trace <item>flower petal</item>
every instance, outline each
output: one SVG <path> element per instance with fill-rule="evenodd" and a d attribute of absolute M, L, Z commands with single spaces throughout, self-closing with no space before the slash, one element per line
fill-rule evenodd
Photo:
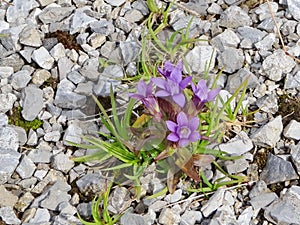
<path fill-rule="evenodd" d="M 197 88 L 195 93 L 202 101 L 207 99 L 208 87 L 207 89 L 206 83 L 203 79 L 199 81 L 197 85 Z"/>
<path fill-rule="evenodd" d="M 180 112 L 177 116 L 177 122 L 178 126 L 188 126 L 188 119 L 185 113 L 184 112 Z"/>
<path fill-rule="evenodd" d="M 170 93 L 164 90 L 160 90 L 156 92 L 155 96 L 158 97 L 165 97 L 170 96 Z"/>
<path fill-rule="evenodd" d="M 169 120 L 167 121 L 166 122 L 167 128 L 172 132 L 176 132 L 177 124 L 174 122 Z"/>
<path fill-rule="evenodd" d="M 210 91 L 209 91 L 207 99 L 209 101 L 213 101 L 218 94 L 219 94 L 220 90 L 221 89 L 214 89 Z"/>
<path fill-rule="evenodd" d="M 190 118 L 189 125 L 190 130 L 194 131 L 195 130 L 198 128 L 200 122 L 198 117 L 195 117 L 191 119 Z"/>
<path fill-rule="evenodd" d="M 180 88 L 182 89 L 186 88 L 191 81 L 192 81 L 192 77 L 191 76 L 184 78 L 179 84 Z"/>
<path fill-rule="evenodd" d="M 130 93 L 127 95 L 131 98 L 135 98 L 134 99 L 140 100 L 144 98 L 145 97 L 139 94 L 134 93 Z"/>
<path fill-rule="evenodd" d="M 140 80 L 137 85 L 136 90 L 137 88 L 137 93 L 144 96 L 145 98 L 146 96 L 147 84 L 144 82 L 146 81 Z"/>
<path fill-rule="evenodd" d="M 175 103 L 176 103 L 181 107 L 183 108 L 185 104 L 185 98 L 184 94 L 180 93 L 180 94 L 173 95 L 172 97 Z"/>
<path fill-rule="evenodd" d="M 193 142 L 198 140 L 202 137 L 201 136 L 198 132 L 193 132 L 189 137 L 190 142 Z"/>
<path fill-rule="evenodd" d="M 167 136 L 167 140 L 174 142 L 176 142 L 180 139 L 179 138 L 175 133 L 172 133 Z"/>
<path fill-rule="evenodd" d="M 157 86 L 162 89 L 165 89 L 166 81 L 164 79 L 160 78 L 151 78 L 151 81 Z"/>
<path fill-rule="evenodd" d="M 180 147 L 184 147 L 188 145 L 189 144 L 189 140 L 187 139 L 180 139 L 178 143 L 179 148 Z"/>

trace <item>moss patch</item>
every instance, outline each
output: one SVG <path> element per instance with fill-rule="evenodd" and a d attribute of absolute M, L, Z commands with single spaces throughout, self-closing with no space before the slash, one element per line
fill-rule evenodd
<path fill-rule="evenodd" d="M 18 126 L 24 128 L 26 132 L 27 132 L 31 129 L 35 130 L 40 127 L 43 123 L 41 120 L 37 119 L 37 118 L 32 121 L 27 121 L 23 118 L 21 114 L 22 108 L 23 107 L 14 107 L 11 112 L 9 116 L 8 114 L 8 123 L 12 125 Z"/>
<path fill-rule="evenodd" d="M 289 123 L 291 119 L 296 119 L 294 120 L 300 121 L 300 98 L 298 97 L 292 97 L 286 94 L 279 97 L 279 107 L 278 112 L 277 114 L 282 116 L 283 120 L 282 121 L 284 126 L 285 126 Z"/>

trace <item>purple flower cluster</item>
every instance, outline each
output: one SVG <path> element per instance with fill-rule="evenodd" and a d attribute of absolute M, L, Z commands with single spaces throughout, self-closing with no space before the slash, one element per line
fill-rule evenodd
<path fill-rule="evenodd" d="M 183 63 L 181 62 L 174 66 L 170 61 L 166 61 L 163 69 L 158 68 L 159 73 L 164 77 L 156 78 L 152 78 L 148 84 L 141 80 L 137 86 L 137 93 L 130 93 L 129 96 L 141 101 L 148 112 L 156 121 L 160 121 L 164 120 L 169 131 L 168 135 L 166 138 L 180 147 L 186 146 L 190 143 L 202 139 L 198 129 L 200 121 L 197 115 L 201 112 L 206 103 L 214 100 L 218 94 L 220 90 L 218 89 L 209 90 L 205 81 L 206 80 L 200 80 L 197 85 L 193 83 L 191 76 L 183 78 L 182 72 L 183 70 Z M 187 98 L 184 91 L 190 85 L 193 93 L 191 98 Z"/>

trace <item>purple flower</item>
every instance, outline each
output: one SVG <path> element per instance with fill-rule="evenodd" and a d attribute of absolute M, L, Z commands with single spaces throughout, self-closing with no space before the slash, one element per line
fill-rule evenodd
<path fill-rule="evenodd" d="M 129 97 L 134 98 L 141 101 L 145 107 L 149 112 L 152 115 L 157 119 L 159 120 L 162 118 L 162 114 L 159 107 L 157 100 L 153 94 L 152 95 L 153 86 L 151 80 L 148 85 L 142 80 L 141 79 L 137 85 L 137 93 L 129 93 Z"/>
<path fill-rule="evenodd" d="M 158 70 L 165 78 L 173 81 L 179 84 L 180 88 L 183 89 L 188 86 L 189 83 L 191 82 L 192 78 L 191 76 L 187 77 L 186 78 L 182 80 L 183 63 L 181 60 L 175 67 L 170 61 L 166 61 L 164 64 L 164 69 L 158 68 Z"/>
<path fill-rule="evenodd" d="M 171 132 L 167 137 L 168 140 L 174 142 L 178 142 L 178 147 L 183 147 L 187 145 L 191 142 L 198 141 L 201 137 L 198 131 L 197 130 L 198 127 L 200 122 L 198 117 L 194 117 L 189 120 L 187 116 L 184 112 L 180 112 L 177 116 L 177 123 L 174 122 L 169 120 L 167 121 L 166 122 L 167 127 Z"/>
<path fill-rule="evenodd" d="M 203 79 L 198 82 L 197 87 L 192 83 L 191 85 L 194 95 L 192 99 L 197 109 L 199 110 L 203 107 L 206 102 L 213 101 L 220 91 L 219 89 L 214 89 L 209 91 L 209 90 L 204 79 L 203 81 Z"/>
<path fill-rule="evenodd" d="M 162 97 L 160 98 L 168 97 L 170 96 L 176 104 L 177 104 L 181 107 L 184 107 L 185 103 L 186 100 L 181 88 L 179 85 L 179 84 L 172 80 L 168 79 L 156 78 L 152 78 L 151 81 L 155 84 L 161 89 L 157 91 L 155 95 L 157 97 Z"/>

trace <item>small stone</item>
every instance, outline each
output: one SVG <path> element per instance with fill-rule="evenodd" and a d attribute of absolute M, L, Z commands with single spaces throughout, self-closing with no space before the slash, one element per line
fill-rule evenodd
<path fill-rule="evenodd" d="M 222 68 L 224 72 L 232 73 L 235 72 L 243 67 L 245 59 L 245 57 L 242 49 L 237 49 L 235 48 L 229 47 L 225 49 L 225 51 L 220 54 L 218 58 L 219 64 L 219 68 Z"/>
<path fill-rule="evenodd" d="M 124 17 L 128 22 L 133 23 L 141 21 L 144 17 L 142 13 L 138 10 L 134 9 L 130 9 L 132 10 L 128 10 L 125 14 Z"/>
<path fill-rule="evenodd" d="M 20 176 L 20 177 L 24 179 L 26 178 L 30 178 L 33 174 L 36 168 L 35 164 L 34 164 L 30 158 L 25 155 L 24 155 L 19 165 L 16 169 L 16 171 Z"/>
<path fill-rule="evenodd" d="M 79 84 L 84 82 L 85 80 L 85 78 L 77 71 L 71 71 L 71 72 L 67 74 L 67 78 L 75 84 Z"/>
<path fill-rule="evenodd" d="M 298 174 L 300 174 L 300 144 L 296 145 L 292 145 L 290 146 L 291 150 L 290 154 L 291 154 L 292 161 L 295 166 L 297 170 Z"/>
<path fill-rule="evenodd" d="M 16 90 L 19 90 L 25 88 L 30 81 L 31 79 L 30 72 L 27 70 L 22 70 L 15 73 L 11 76 L 11 83 L 12 87 Z"/>
<path fill-rule="evenodd" d="M 50 218 L 50 214 L 48 210 L 47 209 L 43 209 L 39 208 L 36 211 L 36 212 L 34 216 L 29 222 L 35 224 L 45 223 L 49 222 L 51 217 Z"/>
<path fill-rule="evenodd" d="M 127 42 L 120 42 L 120 46 L 122 57 L 124 64 L 124 65 L 128 65 L 131 62 L 135 61 L 140 53 L 141 51 L 141 46 L 136 42 L 131 42 L 125 41 Z"/>
<path fill-rule="evenodd" d="M 73 34 L 82 31 L 86 29 L 90 23 L 98 21 L 94 18 L 89 16 L 85 13 L 83 11 L 84 6 L 82 9 L 81 7 L 81 11 L 77 10 L 76 11 L 73 15 L 70 28 L 70 34 Z"/>
<path fill-rule="evenodd" d="M 81 95 L 73 92 L 74 88 L 75 90 L 75 85 L 71 82 L 66 79 L 62 79 L 64 80 L 61 80 L 57 87 L 57 90 L 54 102 L 55 105 L 61 108 L 65 108 L 72 109 L 80 108 L 84 106 L 85 106 L 86 100 L 86 96 Z"/>
<path fill-rule="evenodd" d="M 39 7 L 39 4 L 34 0 L 29 0 L 25 2 L 22 0 L 14 0 L 12 5 L 9 5 L 8 10 L 7 8 L 6 18 L 9 23 L 13 23 L 17 21 L 18 20 L 27 18 L 31 10 L 37 7 Z"/>
<path fill-rule="evenodd" d="M 52 67 L 54 63 L 54 60 L 45 47 L 44 48 L 43 46 L 38 49 L 33 51 L 32 58 L 39 66 L 45 69 L 50 70 Z"/>
<path fill-rule="evenodd" d="M 45 133 L 44 138 L 45 141 L 49 142 L 53 141 L 51 142 L 55 142 L 59 141 L 60 137 L 61 136 L 60 131 L 50 131 L 52 132 Z"/>
<path fill-rule="evenodd" d="M 116 7 L 119 6 L 120 6 L 126 2 L 126 0 L 105 0 L 106 3 Z"/>
<path fill-rule="evenodd" d="M 100 95 L 105 97 L 110 95 L 110 90 L 112 85 L 112 89 L 115 90 L 117 86 L 121 85 L 121 81 L 120 81 L 123 77 L 123 70 L 121 66 L 117 65 L 110 65 L 106 67 L 105 67 L 103 72 L 101 73 L 99 77 L 98 82 L 95 86 L 94 84 L 93 92 L 94 91 L 96 95 Z"/>
<path fill-rule="evenodd" d="M 202 212 L 204 217 L 208 217 L 211 214 L 221 206 L 223 201 L 225 190 L 223 189 L 218 189 L 210 198 L 206 204 L 201 207 L 201 212 Z"/>
<path fill-rule="evenodd" d="M 180 225 L 193 225 L 197 222 L 200 222 L 202 219 L 202 213 L 199 211 L 195 211 L 191 210 L 189 211 L 185 211 L 181 217 Z"/>
<path fill-rule="evenodd" d="M 300 214 L 299 207 L 298 207 L 300 203 L 299 191 L 299 187 L 295 186 L 293 186 L 285 193 L 281 192 L 281 197 L 277 199 L 270 205 L 265 209 L 264 216 L 266 219 L 274 224 L 300 224 Z M 296 192 L 293 191 L 295 190 Z"/>
<path fill-rule="evenodd" d="M 38 2 L 39 2 L 41 6 L 46 6 L 52 3 L 56 2 L 56 0 L 38 0 Z"/>
<path fill-rule="evenodd" d="M 21 156 L 21 154 L 17 152 L 16 151 L 16 150 L 10 148 L 6 148 L 1 145 L 0 152 L 0 184 L 4 184 L 10 177 L 11 176 L 18 165 L 19 163 L 19 159 Z M 0 142 L 1 144 L 1 140 L 0 138 Z"/>
<path fill-rule="evenodd" d="M 62 80 L 66 78 L 68 73 L 71 72 L 72 68 L 73 68 L 74 64 L 68 57 L 63 57 L 59 59 L 57 64 L 58 66 L 59 75 L 59 79 Z"/>
<path fill-rule="evenodd" d="M 58 211 L 62 214 L 66 214 L 73 215 L 77 213 L 77 211 L 75 207 L 73 206 L 68 202 L 61 202 L 58 206 Z"/>
<path fill-rule="evenodd" d="M 14 206 L 18 200 L 18 197 L 17 196 L 13 194 L 9 191 L 2 185 L 0 185 L 0 208 L 3 207 L 14 207 Z"/>
<path fill-rule="evenodd" d="M 186 58 L 187 63 L 191 72 L 198 74 L 203 72 L 207 69 L 209 71 L 213 69 L 215 65 L 216 53 L 213 48 L 212 46 L 195 46 L 192 50 L 187 53 Z M 209 68 L 206 68 L 210 61 L 211 59 L 211 63 Z"/>
<path fill-rule="evenodd" d="M 57 43 L 50 51 L 51 56 L 56 60 L 54 61 L 58 61 L 61 57 L 62 58 L 66 56 L 66 50 L 63 44 L 61 43 Z"/>
<path fill-rule="evenodd" d="M 85 175 L 76 181 L 76 184 L 82 194 L 87 195 L 93 194 L 94 195 L 99 192 L 103 192 L 108 187 L 106 187 L 108 180 L 100 174 L 98 173 L 90 173 Z"/>
<path fill-rule="evenodd" d="M 79 203 L 77 207 L 77 212 L 78 210 L 79 215 L 86 217 L 88 217 L 92 215 L 92 203 Z"/>
<path fill-rule="evenodd" d="M 226 89 L 232 94 L 234 93 L 245 80 L 248 79 L 247 86 L 247 88 L 253 88 L 257 87 L 258 83 L 258 79 L 256 75 L 252 73 L 247 69 L 246 68 L 242 68 L 235 73 L 235 74 L 228 76 L 228 77 Z"/>
<path fill-rule="evenodd" d="M 17 98 L 14 94 L 10 93 L 5 94 L 3 93 L 1 94 L 0 95 L 0 113 L 5 113 L 12 109 L 15 101 L 17 100 Z"/>
<path fill-rule="evenodd" d="M 40 89 L 34 86 L 26 86 L 23 93 L 23 104 L 22 106 L 23 108 L 21 112 L 24 119 L 28 121 L 33 121 L 37 116 L 39 114 L 43 107 L 43 91 Z"/>
<path fill-rule="evenodd" d="M 121 217 L 120 222 L 121 225 L 129 225 L 127 224 L 134 225 L 143 225 L 148 224 L 146 218 L 144 216 L 137 214 L 128 212 L 126 213 Z"/>
<path fill-rule="evenodd" d="M 259 20 L 262 21 L 267 18 L 271 18 L 270 8 L 268 7 L 271 7 L 273 13 L 274 13 L 275 15 L 278 10 L 278 3 L 276 2 L 271 2 L 267 3 L 268 2 L 261 4 L 255 9 L 255 13 L 259 15 Z"/>
<path fill-rule="evenodd" d="M 281 116 L 277 116 L 276 118 L 272 120 L 268 123 L 262 127 L 253 134 L 251 136 L 252 141 L 257 145 L 262 146 L 272 147 L 272 148 L 276 146 L 276 143 L 280 140 L 281 134 L 283 129 L 282 118 Z"/>
<path fill-rule="evenodd" d="M 24 62 L 20 55 L 16 53 L 14 54 L 13 54 L 9 56 L 4 58 L 0 58 L 0 67 L 12 67 L 15 72 L 18 71 L 20 71 L 24 64 Z"/>
<path fill-rule="evenodd" d="M 291 162 L 285 160 L 270 153 L 269 152 L 268 159 L 266 165 L 261 174 L 260 178 L 265 181 L 266 184 L 272 184 L 280 182 L 282 182 L 290 180 L 299 179 L 299 177 L 295 171 L 291 163 Z"/>
<path fill-rule="evenodd" d="M 254 211 L 252 207 L 250 206 L 249 206 L 245 208 L 238 217 L 238 221 L 237 219 L 238 224 L 244 225 L 249 224 L 251 224 L 251 221 L 255 214 L 254 215 Z"/>
<path fill-rule="evenodd" d="M 271 50 L 273 45 L 274 44 L 276 39 L 276 35 L 273 33 L 271 33 L 266 36 L 260 41 L 254 44 L 257 49 L 260 50 Z"/>
<path fill-rule="evenodd" d="M 276 94 L 273 93 L 269 95 L 266 95 L 258 99 L 256 105 L 263 111 L 269 113 L 275 114 L 278 110 L 278 99 L 276 95 Z"/>
<path fill-rule="evenodd" d="M 291 120 L 289 124 L 285 127 L 283 131 L 283 135 L 287 138 L 290 138 L 296 140 L 300 140 L 300 124 L 299 122 L 295 120 Z"/>
<path fill-rule="evenodd" d="M 18 136 L 19 147 L 20 146 L 26 145 L 25 144 L 27 141 L 27 134 L 24 128 L 17 126 L 15 126 L 11 125 L 12 128 L 17 132 Z"/>
<path fill-rule="evenodd" d="M 41 36 L 39 32 L 33 27 L 29 26 L 26 26 L 22 31 L 20 34 L 19 40 L 21 44 L 22 44 L 33 47 L 40 47 L 42 45 Z"/>
<path fill-rule="evenodd" d="M 95 33 L 91 35 L 88 39 L 89 44 L 94 48 L 96 49 L 100 47 L 105 43 L 106 39 L 106 37 L 104 35 Z"/>
<path fill-rule="evenodd" d="M 8 78 L 12 75 L 14 71 L 12 67 L 5 66 L 1 66 L 0 69 L 0 79 Z"/>
<path fill-rule="evenodd" d="M 180 189 L 176 190 L 173 194 L 169 194 L 163 199 L 169 203 L 173 203 L 179 201 L 182 197 L 182 191 L 183 190 Z"/>
<path fill-rule="evenodd" d="M 46 149 L 33 149 L 33 151 L 32 149 L 28 155 L 29 158 L 35 163 L 49 163 L 50 161 L 50 159 L 52 155 L 51 151 L 50 151 Z"/>
<path fill-rule="evenodd" d="M 270 193 L 261 193 L 260 195 L 253 198 L 251 198 L 250 202 L 255 211 L 259 209 L 264 208 L 270 204 L 276 199 L 279 197 L 273 192 L 268 192 Z"/>
<path fill-rule="evenodd" d="M 299 13 L 300 9 L 300 2 L 296 0 L 287 0 L 288 7 L 289 11 L 296 20 L 300 21 L 300 17 Z"/>
<path fill-rule="evenodd" d="M 3 127 L 8 125 L 8 118 L 6 114 L 2 113 L 0 113 L 0 127 Z"/>
<path fill-rule="evenodd" d="M 122 212 L 130 206 L 131 202 L 130 193 L 128 189 L 124 187 L 116 187 L 116 189 L 112 192 L 111 197 L 111 199 L 109 207 L 109 211 L 110 211 L 115 214 L 118 214 Z"/>
<path fill-rule="evenodd" d="M 107 36 L 113 33 L 115 29 L 114 24 L 113 26 L 112 22 L 108 21 L 105 19 L 101 19 L 91 23 L 90 26 L 91 30 L 96 33 L 103 34 L 101 35 Z"/>
<path fill-rule="evenodd" d="M 22 195 L 15 205 L 15 207 L 18 211 L 23 212 L 26 210 L 34 199 L 34 197 L 30 192 L 26 192 L 26 193 Z"/>
<path fill-rule="evenodd" d="M 292 58 L 286 55 L 284 51 L 280 49 L 278 49 L 271 55 L 266 58 L 263 62 L 262 67 L 268 78 L 274 81 L 278 81 L 282 79 L 283 74 L 289 73 L 294 68 L 296 64 Z"/>
<path fill-rule="evenodd" d="M 44 69 L 39 69 L 35 71 L 32 77 L 32 83 L 37 85 L 39 86 L 41 85 L 51 77 L 51 73 L 48 71 Z"/>
<path fill-rule="evenodd" d="M 74 167 L 74 161 L 69 159 L 71 158 L 70 157 L 62 153 L 59 153 L 53 157 L 51 161 L 52 161 L 51 164 L 53 168 L 63 172 L 65 173 L 69 173 L 67 172 Z"/>
<path fill-rule="evenodd" d="M 17 217 L 14 212 L 13 207 L 8 206 L 6 207 L 1 207 L 0 210 L 0 217 L 2 221 L 6 224 L 21 224 L 21 222 Z"/>
<path fill-rule="evenodd" d="M 239 7 L 237 6 L 231 6 L 225 10 L 221 15 L 220 20 L 220 26 L 226 27 L 229 28 L 235 28 L 245 26 L 250 26 L 252 23 L 251 19 L 247 13 Z"/>
<path fill-rule="evenodd" d="M 262 31 L 258 29 L 247 26 L 243 26 L 245 27 L 241 27 L 237 28 L 237 32 L 243 39 L 247 39 L 250 40 L 251 44 L 253 45 L 258 42 L 262 40 L 267 34 L 267 32 Z"/>
<path fill-rule="evenodd" d="M 93 82 L 89 81 L 85 83 L 80 83 L 78 84 L 76 90 L 75 88 L 74 92 L 77 93 L 88 96 L 92 94 L 93 90 L 93 84 L 94 86 Z"/>
<path fill-rule="evenodd" d="M 41 201 L 40 202 L 40 206 L 47 209 L 52 210 L 57 210 L 58 206 L 61 202 L 65 202 L 70 200 L 71 198 L 69 194 L 67 192 L 71 190 L 71 186 L 69 185 L 65 182 L 61 181 L 56 181 L 58 182 L 54 183 L 47 192 L 47 197 Z"/>
<path fill-rule="evenodd" d="M 225 166 L 227 170 L 228 173 L 231 174 L 237 174 L 242 172 L 248 169 L 249 168 L 249 164 L 247 160 L 245 158 L 241 158 L 233 161 L 227 161 L 225 162 Z"/>
<path fill-rule="evenodd" d="M 100 72 L 98 71 L 99 67 L 99 59 L 97 58 L 93 58 L 86 60 L 83 65 L 79 70 L 79 73 L 84 77 L 92 81 L 97 81 L 100 75 Z"/>
<path fill-rule="evenodd" d="M 196 12 L 201 15 L 206 15 L 207 13 L 208 5 L 206 1 L 204 0 L 192 0 L 194 1 L 190 1 L 184 4 L 184 6 Z"/>
<path fill-rule="evenodd" d="M 34 130 L 30 129 L 28 135 L 27 143 L 26 144 L 30 146 L 32 146 L 37 145 L 38 137 L 37 139 L 37 134 Z"/>
<path fill-rule="evenodd" d="M 174 212 L 172 209 L 168 208 L 164 208 L 161 212 L 159 216 L 159 218 L 158 220 L 160 224 L 166 225 L 175 224 L 173 225 L 179 224 L 180 220 L 180 215 Z"/>
<path fill-rule="evenodd" d="M 211 43 L 212 45 L 221 51 L 224 51 L 226 47 L 234 47 L 236 48 L 240 42 L 240 39 L 236 33 L 231 29 L 227 29 L 222 33 L 220 34 L 213 38 L 212 37 Z"/>
<path fill-rule="evenodd" d="M 38 16 L 41 21 L 45 24 L 50 23 L 59 22 L 61 21 L 70 15 L 72 15 L 71 14 L 75 8 L 76 7 L 47 7 L 46 9 L 41 12 Z"/>

